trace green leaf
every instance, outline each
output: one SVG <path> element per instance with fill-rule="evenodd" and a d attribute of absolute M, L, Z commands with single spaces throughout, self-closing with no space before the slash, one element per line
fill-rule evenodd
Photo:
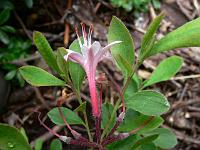
<path fill-rule="evenodd" d="M 145 115 L 151 116 L 155 116 L 160 115 L 164 113 L 169 110 L 170 105 L 165 96 L 160 93 L 155 91 L 145 90 L 144 91 L 140 91 L 136 93 L 134 93 L 132 97 L 131 97 L 125 101 L 127 107 L 135 110 L 140 112 L 141 113 Z"/>
<path fill-rule="evenodd" d="M 62 144 L 60 140 L 59 139 L 55 139 L 51 142 L 50 146 L 50 150 L 62 150 L 63 148 L 62 149 Z"/>
<path fill-rule="evenodd" d="M 42 150 L 43 143 L 44 143 L 42 139 L 38 138 L 40 139 L 38 139 L 35 141 L 35 145 L 34 146 L 35 150 Z"/>
<path fill-rule="evenodd" d="M 145 122 L 149 120 L 150 118 L 150 117 L 139 113 L 131 109 L 128 109 L 127 111 L 123 122 L 118 129 L 119 132 L 128 132 L 137 128 L 143 125 L 144 123 Z M 138 131 L 136 132 L 139 133 L 145 133 L 153 130 L 159 127 L 164 121 L 160 116 L 155 116 L 147 125 Z"/>
<path fill-rule="evenodd" d="M 139 61 L 142 62 L 144 57 L 149 53 L 155 41 L 155 37 L 156 31 L 157 31 L 160 24 L 164 16 L 164 14 L 162 13 L 156 17 L 149 26 L 146 33 L 145 34 L 142 41 L 141 45 L 141 49 L 139 55 Z"/>
<path fill-rule="evenodd" d="M 25 83 L 25 81 L 19 71 L 18 73 L 17 71 L 16 76 L 16 77 L 19 83 L 20 87 L 23 87 Z"/>
<path fill-rule="evenodd" d="M 86 109 L 86 101 L 84 102 L 77 107 L 74 111 L 75 112 L 84 112 Z"/>
<path fill-rule="evenodd" d="M 19 71 L 23 78 L 30 84 L 34 86 L 65 86 L 65 82 L 57 78 L 51 74 L 50 74 L 44 70 L 40 68 L 33 66 L 24 66 L 19 68 Z"/>
<path fill-rule="evenodd" d="M 69 64 L 69 70 L 72 81 L 73 84 L 77 91 L 79 92 L 83 81 L 85 76 L 85 72 L 81 65 L 78 64 L 70 61 Z M 78 41 L 79 40 L 75 40 L 70 46 L 69 49 L 77 52 L 81 53 L 80 47 Z"/>
<path fill-rule="evenodd" d="M 4 24 L 9 18 L 10 16 L 10 9 L 5 9 L 1 11 L 0 14 L 0 25 Z"/>
<path fill-rule="evenodd" d="M 139 135 L 135 134 L 133 135 L 132 135 L 125 139 L 119 141 L 113 142 L 115 143 L 110 144 L 107 146 L 108 150 L 130 150 L 133 145 L 134 144 L 140 139 L 141 139 Z"/>
<path fill-rule="evenodd" d="M 187 23 L 173 31 L 168 34 L 157 42 L 154 46 L 151 51 L 146 57 L 146 58 L 156 54 L 162 52 L 178 48 L 189 47 L 199 47 L 200 45 L 200 18 L 198 18 L 194 20 Z"/>
<path fill-rule="evenodd" d="M 148 143 L 141 145 L 142 146 L 138 149 L 141 150 L 157 150 L 157 148 L 154 143 L 150 142 L 151 143 Z"/>
<path fill-rule="evenodd" d="M 27 142 L 28 142 L 28 138 L 26 132 L 24 128 L 20 128 L 19 130 L 22 135 L 23 135 Z"/>
<path fill-rule="evenodd" d="M 5 124 L 0 124 L 0 149 L 3 150 L 31 150 L 31 148 L 29 144 L 22 134 L 21 134 L 19 130 L 14 127 L 9 126 Z"/>
<path fill-rule="evenodd" d="M 126 59 L 121 56 L 121 54 L 116 54 L 115 58 L 116 58 L 117 61 L 118 59 L 118 65 L 121 69 L 123 74 L 124 74 L 125 78 L 125 81 L 127 77 L 131 74 L 132 70 L 132 66 L 128 63 Z"/>
<path fill-rule="evenodd" d="M 127 99 L 132 96 L 136 91 L 137 93 L 141 84 L 141 80 L 139 78 L 135 73 L 134 75 L 130 81 L 130 82 L 127 87 L 124 95 L 124 98 Z"/>
<path fill-rule="evenodd" d="M 69 124 L 80 124 L 84 125 L 84 122 L 82 120 L 76 113 L 69 109 L 64 107 L 61 107 L 61 110 L 66 120 Z M 50 118 L 52 122 L 58 125 L 65 125 L 65 124 L 61 117 L 57 107 L 54 108 L 47 113 L 49 114 L 47 114 L 49 118 Z"/>
<path fill-rule="evenodd" d="M 107 123 L 111 117 L 111 115 L 114 109 L 113 105 L 108 103 L 104 103 L 102 106 L 102 120 L 101 125 L 103 129 L 106 127 Z M 109 128 L 108 132 L 109 131 L 114 127 L 116 121 L 117 115 L 116 117 L 116 112 L 114 116 L 114 117 L 110 124 Z"/>
<path fill-rule="evenodd" d="M 161 4 L 160 0 L 152 0 L 153 7 L 156 9 L 160 9 L 161 8 Z"/>
<path fill-rule="evenodd" d="M 0 8 L 3 8 L 11 10 L 15 7 L 14 6 L 12 2 L 7 0 L 0 0 L 0 5 L 1 3 Z"/>
<path fill-rule="evenodd" d="M 166 149 L 170 149 L 176 146 L 177 142 L 177 141 L 176 137 L 174 133 L 168 129 L 162 128 L 157 128 L 159 129 L 155 129 L 155 130 L 145 134 L 143 135 L 148 136 L 154 134 L 159 134 L 158 138 L 153 142 L 155 145 L 161 148 Z"/>
<path fill-rule="evenodd" d="M 5 76 L 5 79 L 8 80 L 10 80 L 14 78 L 17 72 L 17 70 L 13 70 L 9 71 Z"/>
<path fill-rule="evenodd" d="M 146 87 L 159 82 L 168 80 L 176 74 L 180 69 L 183 63 L 183 59 L 180 57 L 176 56 L 172 56 L 168 58 L 163 60 L 157 67 L 151 75 L 149 79 L 145 82 L 143 87 Z"/>
<path fill-rule="evenodd" d="M 67 53 L 66 49 L 64 47 L 60 47 L 59 49 L 58 47 L 57 54 L 56 61 L 57 59 L 57 64 L 59 68 L 62 73 L 61 75 L 67 82 L 69 79 L 69 73 L 68 69 L 69 65 L 68 67 L 68 61 L 67 63 L 65 59 L 64 58 L 64 57 Z"/>
<path fill-rule="evenodd" d="M 1 25 L 0 30 L 6 31 L 4 32 L 15 33 L 16 32 L 15 28 L 11 26 L 5 25 L 3 26 L 2 27 Z"/>
<path fill-rule="evenodd" d="M 38 50 L 46 62 L 51 68 L 59 73 L 60 71 L 57 65 L 56 58 L 56 57 L 53 51 L 48 42 L 42 33 L 38 32 L 39 31 L 34 31 L 33 34 L 33 40 Z"/>
<path fill-rule="evenodd" d="M 112 19 L 109 27 L 108 34 L 108 42 L 110 43 L 116 41 L 122 41 L 122 43 L 114 45 L 111 49 L 112 56 L 114 57 L 121 70 L 123 71 L 125 70 L 123 70 L 126 64 L 124 64 L 124 67 L 122 67 L 120 66 L 124 63 L 121 58 L 118 57 L 119 54 L 124 60 L 126 60 L 129 65 L 132 66 L 134 62 L 134 43 L 132 38 L 131 35 L 126 27 L 121 20 L 116 17 L 112 17 Z"/>
<path fill-rule="evenodd" d="M 134 6 L 133 1 L 129 1 L 119 0 L 110 0 L 113 5 L 115 6 L 124 8 L 126 11 L 131 11 L 133 7 Z"/>
<path fill-rule="evenodd" d="M 0 30 L 0 41 L 5 44 L 7 44 L 5 45 L 9 44 L 10 40 L 7 34 L 8 33 L 6 33 L 2 30 Z"/>
<path fill-rule="evenodd" d="M 151 135 L 143 138 L 139 140 L 132 146 L 131 150 L 135 150 L 142 145 L 153 141 L 158 138 L 159 135 L 157 134 L 153 135 Z"/>
<path fill-rule="evenodd" d="M 32 8 L 33 6 L 33 0 L 25 0 L 26 5 L 28 8 Z"/>

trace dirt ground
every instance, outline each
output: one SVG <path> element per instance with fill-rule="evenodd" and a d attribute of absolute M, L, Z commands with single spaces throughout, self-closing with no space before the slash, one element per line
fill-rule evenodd
<path fill-rule="evenodd" d="M 94 24 L 94 32 L 93 36 L 94 40 L 98 40 L 104 45 L 107 43 L 106 38 L 107 28 L 110 22 L 112 15 L 119 17 L 126 25 L 134 38 L 136 50 L 140 48 L 140 42 L 150 21 L 162 10 L 166 14 L 156 38 L 160 38 L 164 35 L 185 23 L 200 16 L 200 0 L 163 0 L 161 3 L 161 10 L 156 10 L 150 5 L 148 13 L 143 13 L 137 18 L 133 15 L 113 6 L 105 0 L 76 0 L 72 1 L 56 0 L 35 0 L 32 9 L 24 9 L 20 3 L 16 5 L 15 16 L 13 13 L 13 23 L 18 30 L 19 34 L 32 38 L 32 31 L 37 30 L 43 32 L 54 49 L 63 46 L 68 47 L 71 42 L 76 38 L 74 27 L 80 25 L 80 22 L 84 22 L 87 25 Z M 157 55 L 146 60 L 144 64 L 139 71 L 140 75 L 144 78 L 148 77 L 158 63 L 164 58 L 173 55 L 181 56 L 184 60 L 184 64 L 180 72 L 174 78 L 169 81 L 157 84 L 151 88 L 158 90 L 165 94 L 170 101 L 171 107 L 168 113 L 163 116 L 165 119 L 164 127 L 171 128 L 177 136 L 179 143 L 173 150 L 200 150 L 200 59 L 200 48 L 184 48 L 171 51 Z M 45 115 L 49 109 L 56 106 L 56 100 L 61 96 L 63 89 L 46 87 L 38 88 L 26 84 L 22 89 L 16 86 L 10 86 L 9 97 L 7 101 L 7 110 L 0 117 L 0 122 L 5 122 L 18 127 L 24 127 L 32 145 L 37 138 L 44 138 L 46 150 L 53 136 L 38 123 L 37 116 L 32 110 L 39 109 L 43 115 L 43 121 L 55 130 L 59 132 L 68 132 L 62 127 L 54 126 Z M 27 59 L 17 60 L 16 64 L 20 66 L 23 64 L 33 64 L 50 71 L 37 52 L 35 47 L 33 46 Z M 110 60 L 105 60 L 100 64 L 98 69 L 102 72 L 106 72 L 110 76 L 118 83 L 122 83 L 123 79 L 120 73 Z M 67 101 L 66 106 L 72 108 L 76 108 L 78 104 L 73 94 Z M 87 82 L 82 89 L 82 97 L 88 97 Z M 73 150 L 81 149 L 74 146 L 64 145 L 67 149 Z M 85 134 L 87 132 L 80 127 L 73 127 Z M 68 93 L 72 92 L 68 89 L 64 89 Z"/>

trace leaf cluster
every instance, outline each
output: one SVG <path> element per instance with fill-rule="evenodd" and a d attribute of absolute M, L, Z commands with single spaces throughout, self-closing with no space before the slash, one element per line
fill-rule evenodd
<path fill-rule="evenodd" d="M 1 5 L 3 8 L 0 12 L 0 42 L 2 45 L 0 49 L 0 62 L 1 68 L 7 71 L 5 78 L 7 80 L 16 79 L 20 86 L 22 86 L 24 85 L 24 81 L 21 76 L 17 71 L 17 68 L 15 64 L 12 64 L 12 61 L 26 57 L 28 53 L 28 51 L 32 44 L 30 40 L 26 39 L 25 41 L 20 35 L 19 37 L 16 33 L 16 29 L 13 27 L 9 25 L 7 25 L 7 23 L 10 18 L 11 12 L 14 7 L 12 3 L 10 1 L 6 1 L 2 2 L 0 0 Z"/>
<path fill-rule="evenodd" d="M 134 40 L 126 27 L 121 20 L 116 17 L 113 17 L 108 30 L 108 42 L 117 41 L 122 41 L 121 45 L 116 45 L 111 48 L 111 52 L 119 70 L 121 70 L 124 77 L 124 83 L 122 91 L 125 99 L 125 104 L 127 109 L 124 121 L 117 130 L 117 132 L 122 133 L 133 132 L 133 134 L 127 138 L 120 141 L 117 141 L 107 146 L 109 150 L 123 149 L 128 150 L 148 150 L 146 149 L 157 150 L 158 148 L 165 149 L 172 149 L 177 143 L 175 135 L 169 129 L 161 128 L 160 127 L 164 121 L 161 116 L 169 110 L 170 105 L 166 97 L 158 91 L 152 90 L 149 88 L 154 84 L 168 80 L 176 74 L 180 69 L 183 63 L 183 59 L 178 56 L 171 56 L 161 61 L 148 79 L 142 79 L 138 74 L 138 70 L 144 61 L 150 57 L 159 53 L 170 50 L 183 47 L 200 46 L 200 36 L 199 32 L 200 26 L 200 17 L 182 26 L 168 34 L 161 39 L 157 40 L 156 37 L 156 33 L 164 15 L 160 14 L 152 22 L 142 40 L 138 58 L 135 57 Z M 33 35 L 34 42 L 40 53 L 46 62 L 59 76 L 58 78 L 44 70 L 34 66 L 24 66 L 19 68 L 19 72 L 27 82 L 34 86 L 66 86 L 66 83 L 72 87 L 73 91 L 78 93 L 77 96 L 79 96 L 82 83 L 86 74 L 80 65 L 73 62 L 67 62 L 63 59 L 67 52 L 64 48 L 59 48 L 54 52 L 50 45 L 42 33 L 36 31 Z M 101 125 L 103 130 L 106 131 L 104 136 L 108 136 L 109 132 L 115 124 L 117 116 L 118 103 L 113 106 L 113 105 L 107 102 L 101 107 L 103 112 Z M 77 112 L 84 112 L 86 108 L 86 103 L 80 103 L 80 106 L 73 111 L 62 106 L 61 110 L 69 124 L 74 125 L 81 125 L 87 128 L 87 124 L 77 115 Z M 64 123 L 59 113 L 58 108 L 54 108 L 48 112 L 48 116 L 56 125 L 63 125 Z M 76 39 L 70 46 L 70 48 L 80 53 L 80 48 Z"/>
<path fill-rule="evenodd" d="M 150 4 L 151 2 L 156 9 L 160 8 L 160 0 L 110 0 L 110 1 L 114 6 L 121 7 L 127 11 L 128 12 L 132 11 L 134 8 L 134 12 L 146 12 L 148 9 L 149 2 Z"/>
<path fill-rule="evenodd" d="M 145 150 L 149 148 L 155 150 L 158 148 L 166 149 L 170 149 L 176 145 L 177 141 L 175 135 L 170 130 L 162 128 L 157 128 L 163 123 L 163 119 L 160 116 L 169 110 L 170 105 L 166 97 L 157 91 L 146 89 L 157 83 L 168 80 L 174 76 L 180 69 L 183 63 L 183 59 L 178 56 L 171 56 L 161 61 L 148 79 L 144 80 L 138 74 L 138 70 L 144 61 L 150 57 L 159 53 L 179 48 L 196 46 L 194 47 L 200 47 L 200 36 L 199 32 L 200 26 L 200 17 L 190 22 L 189 22 L 168 34 L 161 39 L 157 40 L 156 37 L 156 33 L 165 14 L 162 13 L 156 17 L 149 26 L 142 40 L 138 58 L 135 58 L 134 51 L 134 41 L 125 25 L 117 17 L 113 17 L 109 28 L 108 37 L 108 41 L 110 42 L 121 39 L 122 43 L 120 46 L 114 46 L 110 49 L 118 67 L 122 72 L 124 76 L 124 92 L 126 106 L 128 109 L 124 121 L 118 129 L 119 132 L 138 131 L 132 137 L 113 143 L 108 146 L 109 149 L 117 149 L 122 147 L 127 150 L 138 149 Z M 145 121 L 154 115 L 153 119 L 144 128 L 137 130 Z M 171 141 L 167 140 L 168 137 Z"/>

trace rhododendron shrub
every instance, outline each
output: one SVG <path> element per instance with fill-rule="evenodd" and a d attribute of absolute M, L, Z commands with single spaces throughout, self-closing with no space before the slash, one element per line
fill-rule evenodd
<path fill-rule="evenodd" d="M 100 42 L 92 40 L 93 26 L 87 27 L 82 23 L 82 32 L 78 32 L 77 27 L 75 30 L 77 38 L 68 48 L 60 47 L 55 53 L 52 49 L 42 33 L 36 31 L 33 35 L 34 42 L 41 55 L 49 66 L 59 77 L 58 78 L 42 69 L 34 66 L 22 66 L 19 70 L 24 79 L 30 84 L 34 86 L 53 86 L 70 87 L 77 99 L 80 105 L 76 109 L 72 110 L 64 106 L 66 98 L 64 96 L 56 100 L 58 105 L 47 113 L 48 116 L 53 123 L 57 125 L 65 125 L 70 133 L 61 135 L 52 130 L 48 125 L 41 121 L 41 113 L 37 109 L 39 123 L 52 133 L 59 139 L 67 144 L 78 145 L 89 148 L 102 150 L 106 149 L 113 150 L 121 149 L 126 150 L 145 150 L 149 149 L 156 150 L 157 148 L 166 149 L 171 149 L 178 143 L 173 132 L 168 129 L 160 127 L 164 121 L 161 116 L 170 109 L 170 105 L 166 97 L 158 91 L 152 89 L 151 85 L 168 80 L 176 74 L 180 69 L 183 63 L 183 59 L 178 56 L 171 56 L 161 61 L 148 79 L 142 79 L 138 74 L 138 70 L 146 59 L 152 56 L 162 52 L 178 48 L 200 46 L 200 18 L 187 23 L 158 40 L 156 38 L 156 33 L 164 15 L 160 13 L 152 22 L 145 33 L 140 46 L 138 57 L 135 56 L 135 50 L 133 38 L 121 20 L 116 17 L 112 18 L 108 31 L 108 42 L 106 46 L 101 46 Z M 121 72 L 124 78 L 123 83 L 117 83 L 111 77 L 106 74 L 98 74 L 97 69 L 98 63 L 105 58 L 112 59 L 116 66 Z M 113 97 L 113 101 L 104 98 L 104 92 L 106 86 L 111 86 L 117 93 L 119 97 Z M 88 86 L 90 99 L 87 100 L 81 97 L 81 86 L 88 81 Z M 73 128 L 74 124 L 86 128 L 86 134 L 80 133 Z M 91 109 L 90 113 L 86 113 L 86 109 Z M 92 107 L 87 107 L 89 105 Z"/>

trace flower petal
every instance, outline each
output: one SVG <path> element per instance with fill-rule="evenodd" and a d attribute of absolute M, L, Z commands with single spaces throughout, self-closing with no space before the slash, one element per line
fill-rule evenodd
<path fill-rule="evenodd" d="M 101 61 L 103 57 L 107 55 L 109 49 L 114 45 L 123 42 L 121 41 L 115 41 L 111 43 L 106 46 L 99 51 L 98 52 L 95 57 L 95 61 L 100 61 Z M 99 62 L 95 62 L 97 63 Z"/>
<path fill-rule="evenodd" d="M 91 46 L 91 48 L 93 51 L 94 56 L 98 53 L 101 47 L 100 43 L 97 41 L 95 41 Z"/>
<path fill-rule="evenodd" d="M 64 58 L 67 62 L 68 60 L 68 59 L 76 63 L 78 63 L 82 65 L 84 64 L 84 60 L 82 55 L 81 54 L 68 49 L 67 50 L 68 54 L 64 56 Z"/>
<path fill-rule="evenodd" d="M 88 47 L 87 47 L 83 45 L 81 48 L 81 52 L 84 58 L 87 59 Z"/>
<path fill-rule="evenodd" d="M 123 41 L 115 41 L 109 44 L 103 48 L 102 47 L 102 51 L 106 51 L 110 49 L 113 45 L 121 43 Z"/>

